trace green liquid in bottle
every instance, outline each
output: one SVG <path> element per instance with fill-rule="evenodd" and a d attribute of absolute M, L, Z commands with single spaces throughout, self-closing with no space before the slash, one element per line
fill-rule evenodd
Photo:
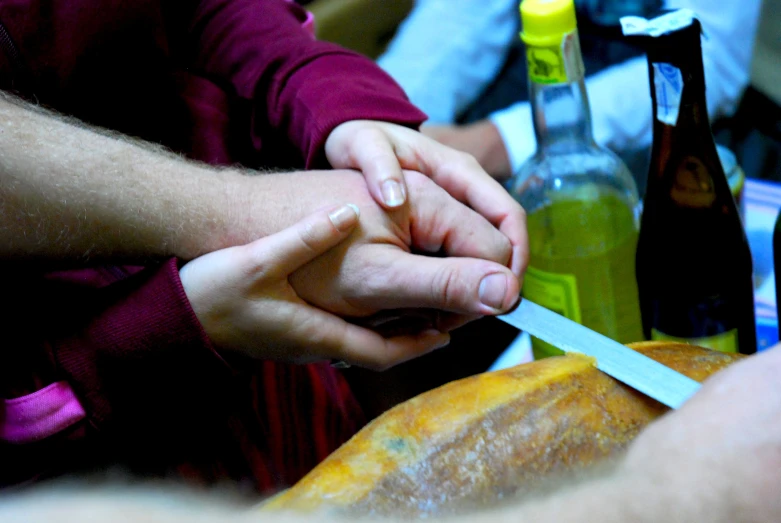
<path fill-rule="evenodd" d="M 527 221 L 531 255 L 530 262 L 531 267 L 524 282 L 523 295 L 621 343 L 644 340 L 642 327 L 635 270 L 635 257 L 638 235 L 632 210 L 619 198 L 610 194 L 592 194 L 584 198 L 559 198 L 529 214 Z M 560 354 L 561 350 L 532 337 L 532 347 L 536 358 Z"/>

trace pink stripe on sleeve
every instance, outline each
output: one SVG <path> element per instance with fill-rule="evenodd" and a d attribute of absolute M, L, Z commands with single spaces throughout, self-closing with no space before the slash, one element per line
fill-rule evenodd
<path fill-rule="evenodd" d="M 302 27 L 310 33 L 314 38 L 315 32 L 315 21 L 313 13 L 309 11 L 306 11 L 307 16 L 306 20 L 302 23 Z"/>
<path fill-rule="evenodd" d="M 302 22 L 302 27 L 309 32 L 311 36 L 315 37 L 315 22 L 314 15 L 310 11 L 306 10 L 306 18 L 304 22 Z M 292 3 L 296 0 L 285 0 L 289 3 Z"/>
<path fill-rule="evenodd" d="M 3 400 L 0 404 L 0 440 L 14 444 L 23 444 L 42 440 L 63 430 L 86 417 L 86 413 L 69 385 L 65 382 L 57 382 L 31 394 L 16 398 Z"/>

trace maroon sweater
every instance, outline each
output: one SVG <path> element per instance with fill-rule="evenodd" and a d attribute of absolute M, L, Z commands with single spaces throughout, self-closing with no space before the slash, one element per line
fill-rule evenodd
<path fill-rule="evenodd" d="M 290 366 L 268 362 L 225 362 L 212 346 L 189 305 L 178 277 L 177 262 L 172 260 L 160 266 L 135 269 L 112 267 L 48 274 L 13 266 L 0 271 L 6 306 L 1 320 L 5 345 L 0 356 L 0 430 L 0 485 L 14 484 L 75 470 L 96 471 L 115 464 L 145 476 L 179 476 L 209 484 L 230 478 L 260 492 L 293 483 L 361 426 L 362 415 L 343 378 L 327 365 Z M 425 116 L 409 104 L 400 88 L 369 60 L 332 45 L 315 41 L 301 25 L 307 14 L 282 0 L 121 1 L 117 0 L 0 0 L 0 87 L 85 121 L 156 142 L 212 164 L 241 163 L 248 166 L 326 166 L 322 146 L 333 127 L 352 119 L 377 119 L 416 127 Z M 33 419 L 18 414 L 50 391 L 62 384 L 76 396 L 67 408 L 55 405 L 57 423 L 35 433 Z"/>

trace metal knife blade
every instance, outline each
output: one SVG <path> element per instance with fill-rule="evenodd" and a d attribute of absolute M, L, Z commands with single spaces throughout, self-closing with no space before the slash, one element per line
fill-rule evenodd
<path fill-rule="evenodd" d="M 611 339 L 528 300 L 524 298 L 514 311 L 497 317 L 513 326 L 549 343 L 566 352 L 576 352 L 597 358 L 597 368 L 616 379 L 674 409 L 679 407 L 699 389 L 699 383 Z"/>

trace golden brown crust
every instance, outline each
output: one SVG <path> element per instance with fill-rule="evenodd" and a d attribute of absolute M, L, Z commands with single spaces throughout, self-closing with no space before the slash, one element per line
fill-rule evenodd
<path fill-rule="evenodd" d="M 491 504 L 505 496 L 534 488 L 552 474 L 579 469 L 623 450 L 645 425 L 666 411 L 666 407 L 625 386 L 594 368 L 594 359 L 578 355 L 566 355 L 456 381 L 407 401 L 377 418 L 287 492 L 267 503 L 266 508 L 306 510 L 340 507 L 360 514 L 429 515 L 447 513 L 466 503 L 476 507 Z M 645 342 L 629 346 L 701 382 L 739 357 L 668 342 Z"/>

